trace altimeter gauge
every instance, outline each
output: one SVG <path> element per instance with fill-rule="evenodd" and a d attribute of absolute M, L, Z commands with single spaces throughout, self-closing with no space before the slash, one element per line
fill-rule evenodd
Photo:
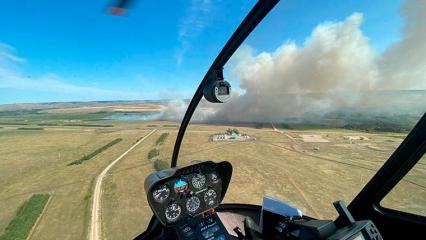
<path fill-rule="evenodd" d="M 165 215 L 166 219 L 170 222 L 174 222 L 178 219 L 181 214 L 182 210 L 178 203 L 172 203 L 167 207 L 165 211 Z"/>

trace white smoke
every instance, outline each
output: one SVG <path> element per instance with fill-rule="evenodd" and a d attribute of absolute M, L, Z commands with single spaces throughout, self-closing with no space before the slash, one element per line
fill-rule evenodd
<path fill-rule="evenodd" d="M 234 75 L 239 78 L 241 89 L 246 90 L 244 94 L 219 110 L 216 117 L 225 120 L 237 121 L 242 118 L 253 121 L 277 121 L 286 116 L 292 116 L 316 109 L 327 109 L 337 101 L 354 101 L 350 99 L 336 99 L 335 91 L 370 90 L 372 84 L 376 82 L 378 77 L 378 72 L 373 51 L 370 47 L 368 40 L 359 29 L 362 22 L 362 14 L 355 13 L 342 22 L 328 22 L 317 26 L 301 48 L 293 42 L 286 42 L 273 53 L 264 52 L 254 56 L 254 49 L 247 47 L 240 50 L 237 56 L 235 65 L 232 70 Z"/>
<path fill-rule="evenodd" d="M 394 89 L 404 88 L 419 89 L 426 89 L 426 6 L 426 2 L 423 0 L 408 0 L 402 7 L 401 12 L 405 19 L 405 24 L 402 33 L 402 37 L 401 41 L 391 46 L 383 55 L 379 57 L 379 64 L 382 76 L 381 81 L 385 88 Z"/>
<path fill-rule="evenodd" d="M 368 39 L 362 32 L 363 17 L 362 13 L 354 13 L 341 22 L 325 22 L 318 25 L 300 47 L 293 41 L 285 42 L 273 52 L 263 52 L 256 54 L 255 50 L 249 46 L 244 46 L 240 48 L 232 60 L 230 65 L 231 79 L 237 80 L 244 93 L 239 96 L 235 96 L 229 103 L 216 106 L 217 111 L 213 114 L 200 114 L 202 110 L 198 109 L 196 119 L 204 119 L 216 121 L 257 121 L 261 122 L 276 121 L 281 121 L 286 118 L 299 117 L 308 112 L 324 113 L 349 109 L 371 105 L 378 109 L 392 109 L 393 105 L 406 106 L 411 104 L 406 101 L 401 105 L 400 99 L 390 94 L 377 93 L 378 91 L 391 90 L 426 89 L 426 29 L 423 25 L 426 21 L 426 4 L 421 0 L 412 0 L 404 3 L 401 13 L 405 21 L 401 40 L 391 46 L 382 54 L 376 54 Z M 417 95 L 416 99 L 426 107 L 425 95 Z M 187 108 L 182 105 L 181 111 Z"/>
<path fill-rule="evenodd" d="M 383 102 L 386 96 L 377 94 L 377 90 L 426 89 L 426 43 L 425 39 L 426 31 L 424 27 L 426 13 L 425 4 L 420 1 L 408 1 L 403 7 L 406 24 L 403 31 L 404 35 L 401 41 L 392 46 L 381 56 L 376 54 L 360 28 L 363 22 L 363 15 L 359 13 L 354 13 L 342 22 L 326 22 L 317 26 L 301 47 L 290 41 L 284 43 L 272 53 L 264 52 L 256 55 L 253 49 L 247 46 L 239 50 L 236 56 L 231 70 L 233 77 L 239 80 L 240 87 L 246 92 L 228 104 L 222 106 L 214 116 L 214 120 L 231 121 L 281 121 L 285 118 L 298 117 L 306 113 L 325 113 L 374 104 L 377 109 L 387 104 L 386 109 L 399 99 L 391 98 L 390 102 Z M 364 93 L 369 93 L 378 97 L 369 96 Z M 426 100 L 423 98 L 423 106 L 426 106 Z"/>
<path fill-rule="evenodd" d="M 183 118 L 189 102 L 181 99 L 176 98 L 169 101 L 165 110 L 161 112 L 161 113 L 158 117 L 158 119 L 163 120 L 168 120 L 172 121 L 184 119 Z M 211 117 L 214 112 L 215 112 L 214 107 L 211 103 L 207 103 L 206 101 L 202 100 L 194 113 L 193 118 L 192 116 L 192 121 L 199 121 L 197 122 L 203 121 Z"/>
<path fill-rule="evenodd" d="M 182 119 L 184 115 L 187 105 L 184 100 L 180 99 L 174 99 L 170 101 L 169 101 L 167 106 L 165 110 L 163 111 L 159 117 L 159 119 L 164 120 L 173 120 Z"/>

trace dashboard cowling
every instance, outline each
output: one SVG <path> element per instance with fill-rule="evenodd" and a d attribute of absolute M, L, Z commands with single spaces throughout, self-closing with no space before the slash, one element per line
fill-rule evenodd
<path fill-rule="evenodd" d="M 152 173 L 146 178 L 144 186 L 148 202 L 154 214 L 161 223 L 165 226 L 172 226 L 184 219 L 187 219 L 208 211 L 219 206 L 223 199 L 229 185 L 232 174 L 232 165 L 226 161 L 216 163 L 211 161 L 194 161 L 189 164 L 176 167 Z M 216 192 L 216 200 L 209 202 L 206 194 Z M 213 181 L 213 174 L 217 174 L 218 180 Z M 187 209 L 193 210 L 194 204 L 196 207 L 198 203 L 198 207 L 194 212 Z M 158 197 L 156 200 L 154 195 Z M 164 191 L 162 193 L 157 191 Z"/>

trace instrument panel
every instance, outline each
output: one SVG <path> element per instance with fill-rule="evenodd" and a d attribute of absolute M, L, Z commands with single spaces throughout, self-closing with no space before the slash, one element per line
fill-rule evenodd
<path fill-rule="evenodd" d="M 161 222 L 165 225 L 173 225 L 181 220 L 196 216 L 218 206 L 223 198 L 229 183 L 232 173 L 232 166 L 227 162 L 214 163 L 210 161 L 204 162 L 198 162 L 188 165 L 156 172 L 150 175 L 145 182 L 145 187 L 149 204 L 154 213 Z"/>
<path fill-rule="evenodd" d="M 205 174 L 198 172 L 197 173 L 185 175 L 175 178 L 173 178 L 163 183 L 157 185 L 152 192 L 152 198 L 156 203 L 161 204 L 164 209 L 164 216 L 169 223 L 175 222 L 182 216 L 186 214 L 192 216 L 215 206 L 221 193 L 221 180 L 217 173 L 213 172 Z"/>

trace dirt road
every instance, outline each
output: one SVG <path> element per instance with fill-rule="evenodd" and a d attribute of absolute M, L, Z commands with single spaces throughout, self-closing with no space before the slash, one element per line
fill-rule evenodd
<path fill-rule="evenodd" d="M 91 223 L 89 239 L 92 240 L 99 240 L 102 238 L 101 229 L 101 205 L 102 187 L 102 183 L 104 178 L 108 172 L 112 167 L 132 150 L 145 140 L 147 138 L 154 133 L 158 129 L 154 129 L 148 134 L 133 145 L 110 164 L 101 172 L 96 179 L 95 190 L 94 188 L 93 198 L 91 219 Z"/>

